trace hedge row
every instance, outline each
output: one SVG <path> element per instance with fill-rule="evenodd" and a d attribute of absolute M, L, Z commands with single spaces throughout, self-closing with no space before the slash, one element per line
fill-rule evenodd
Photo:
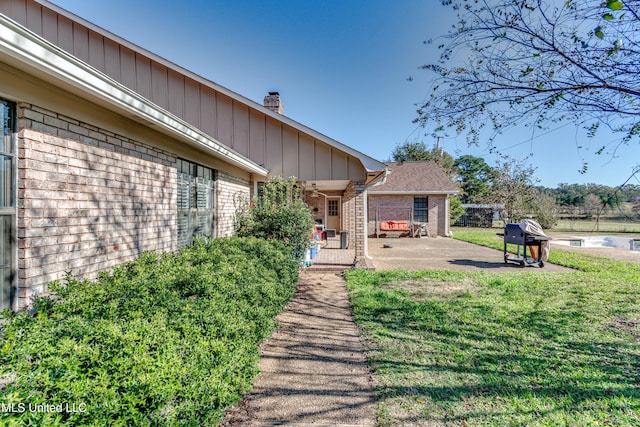
<path fill-rule="evenodd" d="M 294 292 L 298 269 L 287 248 L 277 241 L 235 237 L 199 242 L 174 254 L 143 253 L 136 261 L 102 274 L 97 281 L 79 281 L 70 276 L 62 283 L 51 284 L 57 299 L 41 298 L 36 303 L 35 314 L 9 314 L 0 345 L 0 420 L 3 425 L 159 425 L 217 425 L 225 409 L 249 390 L 257 372 L 258 346 L 275 328 L 274 316 L 281 311 Z"/>

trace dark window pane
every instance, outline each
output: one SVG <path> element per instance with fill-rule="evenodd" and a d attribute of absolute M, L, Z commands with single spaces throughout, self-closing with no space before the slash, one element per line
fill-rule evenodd
<path fill-rule="evenodd" d="M 413 222 L 428 222 L 428 197 L 414 197 L 414 203 Z"/>
<path fill-rule="evenodd" d="M 2 116 L 2 120 L 3 130 L 2 140 L 0 140 L 0 152 L 5 153 L 13 153 L 13 143 L 14 125 L 14 121 L 13 104 L 8 103 L 0 100 L 0 108 Z"/>
<path fill-rule="evenodd" d="M 13 227 L 13 215 L 0 215 L 0 232 L 2 237 L 0 239 L 0 268 L 11 267 L 13 256 L 12 247 L 13 249 L 13 235 L 12 231 Z"/>
<path fill-rule="evenodd" d="M 334 216 L 334 217 L 339 215 L 339 201 L 337 200 L 328 200 L 328 216 Z"/>
<path fill-rule="evenodd" d="M 13 186 L 13 158 L 8 156 L 0 156 L 0 207 L 5 208 L 14 207 Z"/>

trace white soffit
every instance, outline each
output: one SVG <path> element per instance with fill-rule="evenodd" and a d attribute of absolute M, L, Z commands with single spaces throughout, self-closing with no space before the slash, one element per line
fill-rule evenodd
<path fill-rule="evenodd" d="M 312 190 L 315 183 L 315 188 L 320 191 L 342 191 L 346 189 L 351 182 L 352 181 L 346 180 L 306 180 L 306 190 Z"/>

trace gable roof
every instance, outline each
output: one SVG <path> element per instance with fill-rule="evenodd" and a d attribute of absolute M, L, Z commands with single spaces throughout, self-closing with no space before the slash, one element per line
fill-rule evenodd
<path fill-rule="evenodd" d="M 441 167 L 436 163 L 432 161 L 416 161 L 414 162 L 393 162 L 385 163 L 391 172 L 387 177 L 385 183 L 368 189 L 370 194 L 379 195 L 388 194 L 388 195 L 411 194 L 425 195 L 434 194 L 456 194 L 460 191 L 458 186 L 449 178 Z"/>
<path fill-rule="evenodd" d="M 175 138 L 249 172 L 264 176 L 268 173 L 267 169 L 222 144 L 193 126 L 159 108 L 135 92 L 114 81 L 11 19 L 0 13 L 0 61 L 16 67 L 21 70 L 64 88 L 70 92 L 87 98 L 96 103 L 102 102 L 113 110 L 147 126 L 151 125 L 160 132 Z"/>
<path fill-rule="evenodd" d="M 124 50 L 131 52 L 135 58 L 143 58 L 146 66 L 146 60 L 159 64 L 177 75 L 191 80 L 229 98 L 237 103 L 288 126 L 338 151 L 357 159 L 365 170 L 367 183 L 375 180 L 386 172 L 384 164 L 369 156 L 296 121 L 266 108 L 262 105 L 205 78 L 110 32 L 56 5 L 48 0 L 21 0 L 25 2 L 34 2 L 50 10 L 73 23 L 73 31 L 77 28 L 83 27 L 87 29 L 89 35 L 97 34 L 115 43 Z M 198 125 L 191 122 L 172 110 L 171 106 L 160 106 L 168 111 L 210 138 L 231 152 L 235 149 L 232 143 L 210 133 Z M 263 163 L 263 161 L 252 158 L 248 153 L 238 152 L 239 155 L 254 163 Z M 26 15 L 16 20 L 28 28 Z M 88 54 L 84 62 L 92 63 Z M 27 14 L 32 8 L 26 7 Z M 83 38 L 90 38 L 85 35 L 83 30 Z"/>

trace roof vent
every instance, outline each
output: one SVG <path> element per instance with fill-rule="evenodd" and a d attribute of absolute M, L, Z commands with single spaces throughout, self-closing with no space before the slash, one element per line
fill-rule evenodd
<path fill-rule="evenodd" d="M 270 91 L 267 96 L 264 97 L 263 105 L 270 110 L 277 113 L 282 115 L 284 112 L 284 108 L 279 92 L 275 91 Z"/>

